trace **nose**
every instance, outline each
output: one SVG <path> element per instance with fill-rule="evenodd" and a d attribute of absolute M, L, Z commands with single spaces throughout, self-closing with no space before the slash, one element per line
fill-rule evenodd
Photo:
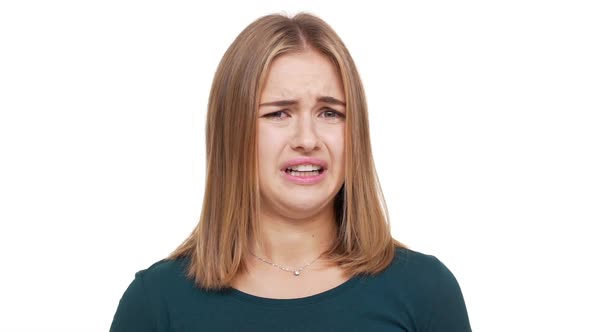
<path fill-rule="evenodd" d="M 319 148 L 319 138 L 318 138 L 314 122 L 311 115 L 307 114 L 298 118 L 296 125 L 295 125 L 293 137 L 291 141 L 291 147 L 295 150 L 299 150 L 303 152 L 311 152 Z"/>

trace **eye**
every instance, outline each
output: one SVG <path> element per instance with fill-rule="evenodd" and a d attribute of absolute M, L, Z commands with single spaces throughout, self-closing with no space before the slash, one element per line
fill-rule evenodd
<path fill-rule="evenodd" d="M 329 108 L 327 108 L 321 113 L 325 116 L 322 116 L 329 119 L 332 119 L 345 118 L 345 115 L 342 113 Z"/>
<path fill-rule="evenodd" d="M 283 110 L 279 111 L 278 111 L 270 113 L 263 115 L 264 118 L 267 118 L 279 120 L 285 119 L 287 117 L 287 113 Z M 283 115 L 285 116 L 282 116 Z"/>

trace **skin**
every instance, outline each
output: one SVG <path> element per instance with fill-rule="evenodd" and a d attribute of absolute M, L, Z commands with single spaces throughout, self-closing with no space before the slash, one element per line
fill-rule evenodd
<path fill-rule="evenodd" d="M 345 96 L 338 71 L 328 58 L 314 50 L 307 50 L 303 52 L 283 54 L 273 61 L 261 95 L 261 104 L 284 100 L 294 100 L 298 104 L 286 106 L 260 106 L 258 110 L 257 128 L 258 132 L 258 157 L 261 198 L 261 224 L 264 246 L 254 245 L 254 253 L 277 264 L 290 268 L 300 267 L 316 259 L 335 240 L 336 230 L 333 213 L 334 198 L 344 182 L 344 154 L 346 106 L 317 100 L 319 96 L 328 96 L 344 102 Z M 297 184 L 286 180 L 280 167 L 287 161 L 298 157 L 315 157 L 327 162 L 326 176 L 320 183 L 312 185 Z M 294 280 L 291 274 L 254 259 L 252 263 L 255 270 L 263 271 L 265 276 L 273 275 Z M 321 258 L 303 271 L 298 279 L 323 267 Z M 340 278 L 334 275 L 326 277 L 336 280 Z"/>

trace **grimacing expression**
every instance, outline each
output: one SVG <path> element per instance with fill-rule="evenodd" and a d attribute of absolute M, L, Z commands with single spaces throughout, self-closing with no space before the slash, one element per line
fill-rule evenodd
<path fill-rule="evenodd" d="M 262 87 L 261 98 L 257 116 L 258 148 L 257 153 L 261 194 L 262 214 L 279 215 L 297 219 L 312 217 L 327 208 L 331 208 L 331 203 L 344 182 L 344 163 L 345 117 L 346 112 L 345 97 L 338 69 L 325 55 L 313 50 L 285 53 L 274 59 L 270 66 L 268 76 Z"/>

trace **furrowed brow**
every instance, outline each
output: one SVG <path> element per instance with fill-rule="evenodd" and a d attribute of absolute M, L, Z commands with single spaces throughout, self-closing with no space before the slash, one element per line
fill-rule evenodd
<path fill-rule="evenodd" d="M 280 100 L 278 101 L 268 102 L 260 104 L 260 107 L 267 106 L 280 106 L 278 107 L 297 105 L 299 101 L 293 100 Z M 335 98 L 330 96 L 322 96 L 317 98 L 317 102 L 322 102 L 330 104 L 335 104 L 343 106 L 346 106 L 346 103 Z"/>
<path fill-rule="evenodd" d="M 337 99 L 333 97 L 327 96 L 323 96 L 321 97 L 317 98 L 318 102 L 322 102 L 330 104 L 335 104 L 343 106 L 346 106 L 346 103 Z"/>
<path fill-rule="evenodd" d="M 262 103 L 261 102 L 260 107 L 267 106 L 278 106 L 280 107 L 285 106 L 289 106 L 298 104 L 299 103 L 295 100 L 279 100 L 281 101 L 277 101 Z"/>

